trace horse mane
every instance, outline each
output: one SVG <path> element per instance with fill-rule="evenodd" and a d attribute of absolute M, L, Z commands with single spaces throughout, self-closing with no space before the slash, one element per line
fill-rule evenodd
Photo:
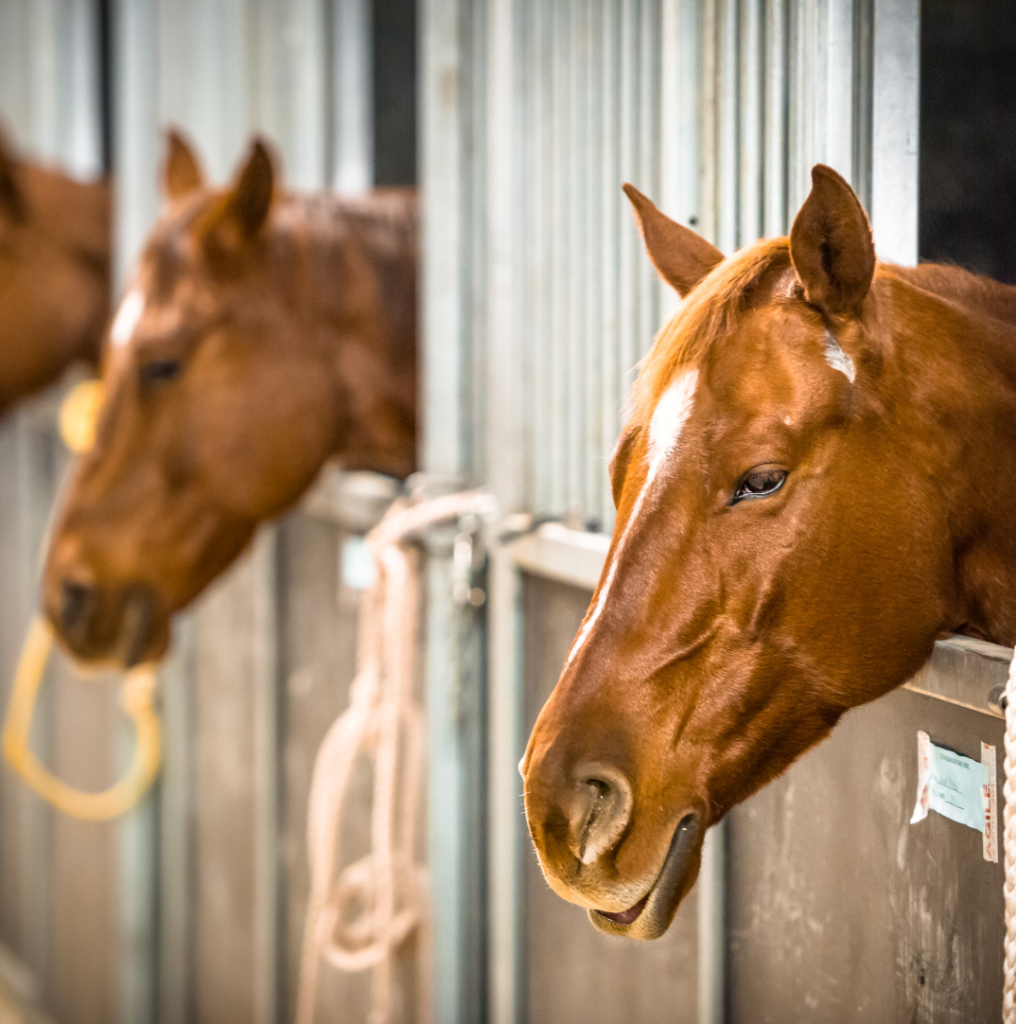
<path fill-rule="evenodd" d="M 635 392 L 635 409 L 639 419 L 647 419 L 660 395 L 680 368 L 698 363 L 712 346 L 728 336 L 737 320 L 758 297 L 757 288 L 763 278 L 775 269 L 782 270 L 790 266 L 789 238 L 765 239 L 748 246 L 716 265 L 684 298 L 675 313 L 662 328 L 641 365 Z"/>

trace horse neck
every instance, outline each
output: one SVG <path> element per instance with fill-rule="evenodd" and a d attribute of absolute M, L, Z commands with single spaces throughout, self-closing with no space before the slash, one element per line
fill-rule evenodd
<path fill-rule="evenodd" d="M 910 283 L 941 297 L 1014 325 L 1016 325 L 1016 288 L 970 272 L 957 267 L 928 263 L 911 268 L 893 267 L 893 271 Z"/>
<path fill-rule="evenodd" d="M 84 359 L 97 366 L 100 360 L 102 339 L 110 308 L 112 235 L 112 203 L 111 188 L 108 181 L 80 182 L 54 171 L 31 165 L 25 165 L 25 183 L 31 207 L 41 229 L 80 266 L 83 273 L 94 282 L 95 304 L 82 330 L 76 357 Z"/>
<path fill-rule="evenodd" d="M 330 362 L 341 409 L 333 455 L 348 469 L 368 469 L 404 478 L 416 469 L 418 226 L 415 193 L 407 189 L 373 193 L 356 200 L 321 195 L 304 201 L 296 217 L 312 228 L 306 236 L 311 281 L 333 281 L 337 286 L 316 288 L 311 299 L 325 331 Z"/>
<path fill-rule="evenodd" d="M 946 630 L 967 633 L 1011 646 L 1016 642 L 1016 465 L 1016 289 L 953 268 L 925 266 L 891 274 L 899 285 L 880 294 L 892 296 L 891 320 L 897 327 L 902 364 L 898 388 L 908 394 L 915 456 L 926 460 L 925 470 L 946 508 L 953 548 L 956 592 L 955 621 L 946 624 Z"/>

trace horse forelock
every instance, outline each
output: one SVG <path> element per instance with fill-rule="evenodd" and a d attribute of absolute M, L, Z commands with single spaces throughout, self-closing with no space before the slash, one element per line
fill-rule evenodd
<path fill-rule="evenodd" d="M 766 275 L 777 270 L 792 271 L 788 238 L 759 241 L 717 264 L 685 297 L 672 317 L 661 329 L 643 362 L 637 383 L 634 402 L 636 417 L 640 422 L 648 423 L 658 402 L 680 369 L 698 365 L 712 346 L 729 336 L 739 318 L 753 301 L 760 299 L 755 290 Z M 797 295 L 794 287 L 782 287 L 782 275 L 769 298 L 776 301 L 789 301 Z"/>

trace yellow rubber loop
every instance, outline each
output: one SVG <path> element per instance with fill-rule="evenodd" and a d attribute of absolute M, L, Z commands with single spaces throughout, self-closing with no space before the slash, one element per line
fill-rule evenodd
<path fill-rule="evenodd" d="M 97 422 L 104 395 L 104 387 L 100 379 L 87 379 L 80 382 L 70 389 L 62 401 L 59 413 L 59 428 L 61 436 L 69 450 L 76 454 L 86 451 L 94 444 Z"/>
<path fill-rule="evenodd" d="M 128 672 L 121 695 L 122 708 L 134 722 L 137 738 L 133 762 L 122 778 L 107 790 L 96 793 L 83 792 L 57 779 L 36 758 L 29 745 L 30 730 L 42 678 L 53 644 L 53 628 L 40 616 L 32 621 L 17 669 L 7 717 L 2 736 L 2 748 L 5 759 L 38 794 L 60 811 L 74 817 L 93 820 L 109 820 L 128 812 L 144 797 L 158 774 L 161 758 L 161 737 L 159 719 L 154 706 L 156 675 L 153 663 L 140 666 Z"/>

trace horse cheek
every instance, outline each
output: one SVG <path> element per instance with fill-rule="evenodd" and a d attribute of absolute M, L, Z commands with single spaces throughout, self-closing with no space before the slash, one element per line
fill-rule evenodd
<path fill-rule="evenodd" d="M 333 433 L 332 422 L 334 415 L 331 393 L 321 372 L 309 367 L 304 373 L 295 367 L 281 373 L 268 375 L 262 381 L 248 380 L 248 412 L 243 417 L 242 433 L 236 439 L 235 451 L 242 454 L 225 471 L 228 479 L 223 481 L 224 500 L 231 510 L 247 518 L 259 520 L 275 517 L 296 501 L 311 483 L 329 454 Z"/>

